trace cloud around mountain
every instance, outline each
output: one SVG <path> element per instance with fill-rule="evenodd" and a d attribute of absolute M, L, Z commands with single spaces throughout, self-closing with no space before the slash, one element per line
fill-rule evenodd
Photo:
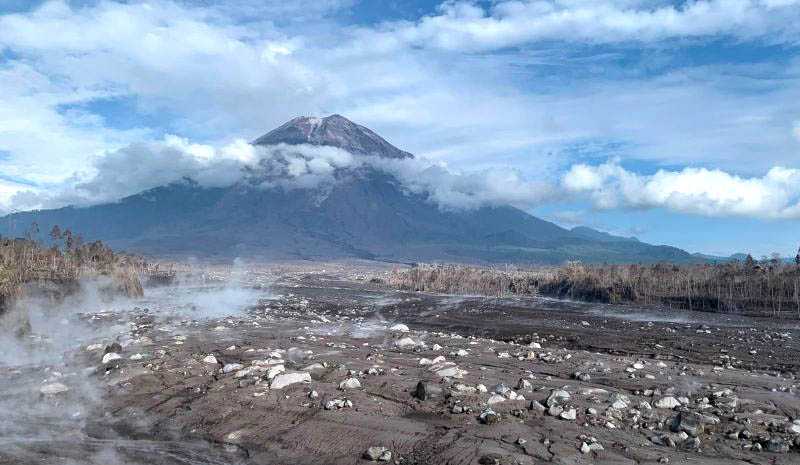
<path fill-rule="evenodd" d="M 647 176 L 629 170 L 613 159 L 601 164 L 572 164 L 553 180 L 531 179 L 512 169 L 491 168 L 468 171 L 452 170 L 446 164 L 412 156 L 395 157 L 376 154 L 356 153 L 337 147 L 307 143 L 285 144 L 277 136 L 269 139 L 270 145 L 254 145 L 240 139 L 219 147 L 197 143 L 175 136 L 166 136 L 161 141 L 132 144 L 98 159 L 91 174 L 48 189 L 31 189 L 12 196 L 13 204 L 36 208 L 60 207 L 69 204 L 83 206 L 115 201 L 123 197 L 187 178 L 204 187 L 227 187 L 238 183 L 262 189 L 318 189 L 323 193 L 350 173 L 367 168 L 391 175 L 406 192 L 423 195 L 444 210 L 474 209 L 486 206 L 514 205 L 528 210 L 546 202 L 586 200 L 597 210 L 663 208 L 678 212 L 704 216 L 732 216 L 779 219 L 800 218 L 800 170 L 775 166 L 761 177 L 743 177 L 720 170 L 701 168 L 689 168 L 673 171 L 663 169 Z M 359 126 L 379 139 L 393 155 L 397 149 L 367 129 Z M 329 136 L 349 140 L 358 140 L 358 134 L 342 137 L 337 133 Z"/>
<path fill-rule="evenodd" d="M 123 197 L 186 178 L 192 179 L 204 187 L 227 187 L 240 182 L 263 189 L 315 189 L 328 187 L 337 182 L 344 172 L 366 167 L 391 175 L 409 192 L 425 194 L 443 209 L 474 209 L 482 206 L 511 204 L 523 206 L 532 206 L 555 195 L 553 187 L 545 183 L 527 180 L 517 170 L 496 168 L 466 172 L 451 170 L 444 164 L 418 158 L 395 159 L 353 154 L 340 148 L 307 144 L 254 146 L 241 139 L 220 147 L 193 143 L 177 136 L 167 136 L 162 141 L 134 144 L 108 154 L 95 162 L 93 174 L 84 179 L 73 179 L 67 183 L 44 190 L 27 190 L 12 196 L 12 205 L 26 205 L 25 209 L 58 207 L 68 205 L 84 206 L 115 201 Z"/>

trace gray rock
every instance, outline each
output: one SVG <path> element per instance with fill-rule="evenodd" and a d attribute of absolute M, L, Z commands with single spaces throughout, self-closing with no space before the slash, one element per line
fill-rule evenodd
<path fill-rule="evenodd" d="M 532 386 L 530 382 L 526 379 L 522 378 L 520 378 L 517 384 L 517 390 L 531 390 Z"/>
<path fill-rule="evenodd" d="M 104 351 L 104 355 L 110 353 L 121 353 L 123 349 L 121 345 L 119 343 L 115 342 L 105 347 Z"/>
<path fill-rule="evenodd" d="M 69 389 L 66 385 L 57 382 L 55 383 L 46 384 L 40 387 L 39 391 L 42 395 L 49 396 L 53 396 L 64 393 L 69 391 Z"/>
<path fill-rule="evenodd" d="M 783 439 L 777 438 L 773 438 L 762 444 L 764 448 L 767 452 L 774 453 L 785 453 L 789 452 L 789 447 Z"/>
<path fill-rule="evenodd" d="M 553 390 L 550 394 L 546 401 L 546 406 L 550 407 L 555 406 L 562 405 L 570 399 L 570 395 L 567 391 L 561 390 Z"/>
<path fill-rule="evenodd" d="M 391 461 L 392 457 L 392 453 L 385 447 L 374 446 L 369 448 L 364 452 L 363 457 L 368 460 L 375 461 L 387 462 Z"/>
<path fill-rule="evenodd" d="M 681 404 L 676 398 L 671 396 L 667 396 L 657 400 L 654 404 L 655 407 L 661 409 L 673 409 L 680 406 Z"/>
<path fill-rule="evenodd" d="M 354 404 L 348 399 L 334 399 L 327 402 L 324 406 L 325 410 L 336 410 L 344 408 L 351 408 Z"/>
<path fill-rule="evenodd" d="M 109 364 L 109 363 L 114 361 L 121 360 L 122 358 L 118 353 L 114 352 L 109 352 L 105 353 L 102 359 L 102 363 L 105 365 Z"/>
<path fill-rule="evenodd" d="M 543 413 L 548 409 L 538 401 L 534 400 L 532 401 L 531 401 L 528 407 L 529 410 L 535 411 L 539 413 Z"/>
<path fill-rule="evenodd" d="M 604 450 L 603 446 L 599 443 L 589 443 L 583 442 L 580 448 L 581 452 L 584 454 L 588 454 L 592 452 L 597 452 L 602 451 Z"/>
<path fill-rule="evenodd" d="M 409 337 L 405 337 L 398 340 L 394 343 L 395 347 L 402 348 L 413 347 L 417 345 L 417 344 L 414 340 Z"/>
<path fill-rule="evenodd" d="M 673 420 L 670 426 L 671 430 L 676 433 L 683 432 L 687 433 L 690 437 L 696 437 L 704 431 L 704 426 L 702 422 L 702 416 L 696 413 L 690 412 L 680 412 Z"/>
<path fill-rule="evenodd" d="M 686 440 L 682 443 L 682 447 L 685 449 L 690 450 L 699 450 L 701 445 L 701 442 L 699 438 L 695 437 L 691 437 Z"/>
<path fill-rule="evenodd" d="M 270 389 L 277 390 L 282 389 L 292 384 L 307 382 L 311 382 L 311 377 L 309 373 L 305 372 L 287 372 L 276 375 L 272 380 L 270 384 Z"/>
<path fill-rule="evenodd" d="M 348 378 L 339 384 L 339 390 L 357 389 L 361 388 L 361 384 L 359 380 L 356 378 Z"/>
<path fill-rule="evenodd" d="M 511 389 L 506 385 L 502 383 L 496 385 L 492 388 L 492 392 L 502 395 L 503 395 L 510 391 Z"/>
<path fill-rule="evenodd" d="M 442 388 L 438 385 L 425 381 L 419 381 L 416 387 L 414 392 L 414 396 L 418 399 L 424 401 L 434 398 L 440 397 L 442 393 Z"/>
<path fill-rule="evenodd" d="M 244 368 L 242 364 L 236 363 L 231 363 L 223 366 L 222 371 L 223 373 L 227 374 L 233 372 L 238 371 Z"/>
<path fill-rule="evenodd" d="M 501 418 L 496 412 L 489 408 L 487 408 L 480 414 L 479 418 L 482 423 L 487 425 L 491 425 L 499 422 Z"/>
<path fill-rule="evenodd" d="M 573 421 L 575 420 L 577 416 L 576 409 L 573 408 L 565 410 L 559 414 L 559 418 L 563 419 L 564 420 Z"/>

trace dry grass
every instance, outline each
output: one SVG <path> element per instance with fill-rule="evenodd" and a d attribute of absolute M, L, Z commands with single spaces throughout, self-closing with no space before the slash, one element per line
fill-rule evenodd
<path fill-rule="evenodd" d="M 800 318 L 800 267 L 772 261 L 757 264 L 736 262 L 713 265 L 674 265 L 670 264 L 640 265 L 586 265 L 572 263 L 556 268 L 523 269 L 470 267 L 458 265 L 420 265 L 410 269 L 394 270 L 388 282 L 401 289 L 432 292 L 499 296 L 511 294 L 532 295 L 536 294 L 570 299 L 611 303 L 632 303 L 671 308 L 718 312 L 730 312 Z"/>
<path fill-rule="evenodd" d="M 541 282 L 551 279 L 554 271 L 550 269 L 525 270 L 516 268 L 487 268 L 458 265 L 435 265 L 421 264 L 409 269 L 394 270 L 388 280 L 390 284 L 400 289 L 427 292 L 459 294 L 471 294 L 497 296 L 517 294 L 536 294 Z"/>
<path fill-rule="evenodd" d="M 24 294 L 27 287 L 45 287 L 54 288 L 65 294 L 71 292 L 81 278 L 104 276 L 110 277 L 112 285 L 107 291 L 133 297 L 144 295 L 138 275 L 138 270 L 143 266 L 143 262 L 132 257 L 116 254 L 100 242 L 79 245 L 71 244 L 69 248 L 62 249 L 57 247 L 47 248 L 34 241 L 25 239 L 0 239 L 0 311 L 9 308 L 11 304 Z"/>

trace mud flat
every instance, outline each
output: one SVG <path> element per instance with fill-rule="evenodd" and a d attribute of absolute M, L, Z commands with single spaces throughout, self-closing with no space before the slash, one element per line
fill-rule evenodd
<path fill-rule="evenodd" d="M 310 272 L 294 269 L 278 274 L 252 271 L 240 283 L 245 295 L 226 287 L 224 274 L 219 281 L 220 289 L 167 288 L 148 292 L 148 301 L 131 303 L 126 311 L 95 314 L 92 325 L 125 327 L 87 341 L 68 360 L 73 369 L 55 376 L 43 366 L 6 368 L 5 382 L 35 379 L 43 404 L 66 406 L 73 396 L 93 397 L 83 414 L 64 421 L 61 450 L 91 450 L 91 463 L 158 463 L 348 464 L 376 462 L 411 464 L 747 463 L 754 464 L 800 463 L 800 398 L 798 394 L 798 324 L 728 315 L 670 312 L 539 299 L 506 299 L 418 294 L 395 291 L 341 269 Z M 59 463 L 52 449 L 44 446 L 41 453 L 24 440 L 32 435 L 19 432 L 0 449 L 0 463 Z M 206 298 L 200 306 L 185 297 L 209 292 L 232 293 L 228 298 Z M 75 386 L 89 381 L 96 398 Z"/>

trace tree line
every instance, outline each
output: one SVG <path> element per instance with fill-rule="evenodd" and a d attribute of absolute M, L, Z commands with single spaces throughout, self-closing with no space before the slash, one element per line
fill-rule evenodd
<path fill-rule="evenodd" d="M 409 269 L 395 270 L 388 281 L 398 288 L 419 291 L 490 295 L 541 295 L 594 302 L 639 304 L 663 308 L 800 318 L 800 250 L 793 263 L 786 263 L 776 257 L 756 262 L 750 255 L 743 261 L 681 265 L 665 263 L 646 265 L 638 264 L 616 265 L 590 265 L 573 262 L 557 267 L 524 269 L 508 267 L 492 268 L 457 265 L 438 265 L 420 264 Z"/>

